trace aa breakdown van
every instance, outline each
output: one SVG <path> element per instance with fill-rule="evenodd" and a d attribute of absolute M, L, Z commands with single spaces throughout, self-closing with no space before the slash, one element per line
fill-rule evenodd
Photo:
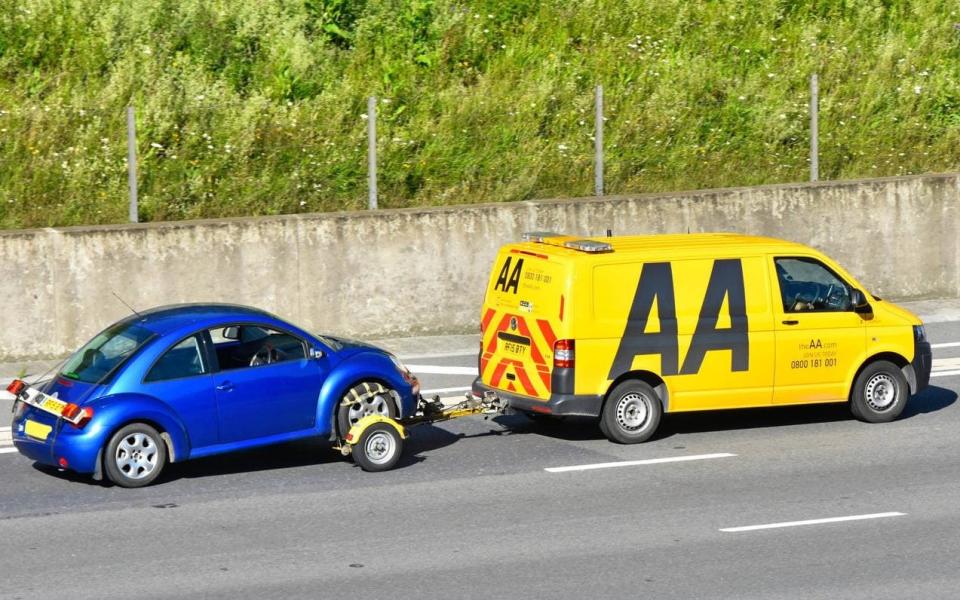
<path fill-rule="evenodd" d="M 608 439 L 624 443 L 643 442 L 655 432 L 663 412 L 674 412 L 848 401 L 854 416 L 871 423 L 895 420 L 910 397 L 928 385 L 932 357 L 921 320 L 906 310 L 872 295 L 839 265 L 813 248 L 777 239 L 730 234 L 700 234 L 610 237 L 593 240 L 548 233 L 530 233 L 523 242 L 506 245 L 499 252 L 491 273 L 481 316 L 480 375 L 472 387 L 475 395 L 496 395 L 512 409 L 530 414 L 595 416 Z"/>

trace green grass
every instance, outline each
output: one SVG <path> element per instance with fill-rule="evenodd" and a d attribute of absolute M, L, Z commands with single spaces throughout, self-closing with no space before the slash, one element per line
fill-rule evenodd
<path fill-rule="evenodd" d="M 366 0 L 20 0 L 0 6 L 0 228 L 124 222 L 127 209 L 125 106 L 137 106 L 142 219 L 157 220 L 365 208 L 366 202 L 366 96 L 379 96 L 380 206 L 389 207 L 467 203 L 592 194 L 593 87 L 602 82 L 606 101 L 606 188 L 608 193 L 678 190 L 807 180 L 808 74 L 820 72 L 821 179 L 846 178 L 956 170 L 960 157 L 960 8 L 954 0 Z"/>

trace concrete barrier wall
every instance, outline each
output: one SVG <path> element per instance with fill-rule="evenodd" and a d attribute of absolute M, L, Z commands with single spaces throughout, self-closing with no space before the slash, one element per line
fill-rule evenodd
<path fill-rule="evenodd" d="M 8 288 L 0 320 L 0 361 L 63 355 L 129 311 L 112 295 L 114 291 L 137 309 L 179 302 L 224 301 L 263 307 L 312 330 L 367 338 L 423 334 L 475 332 L 488 271 L 497 248 L 530 229 L 600 236 L 608 227 L 618 234 L 674 232 L 730 231 L 776 236 L 812 245 L 834 257 L 875 293 L 895 298 L 955 297 L 960 289 L 957 215 L 960 175 L 950 174 L 869 180 L 740 188 L 664 194 L 379 211 L 0 232 L 0 279 Z"/>

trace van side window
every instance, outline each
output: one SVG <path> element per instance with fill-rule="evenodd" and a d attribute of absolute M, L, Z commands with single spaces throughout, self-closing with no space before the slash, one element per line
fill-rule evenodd
<path fill-rule="evenodd" d="M 834 312 L 852 310 L 850 288 L 826 266 L 816 259 L 804 257 L 776 258 L 775 263 L 783 305 L 784 312 L 791 313 L 816 312 Z"/>

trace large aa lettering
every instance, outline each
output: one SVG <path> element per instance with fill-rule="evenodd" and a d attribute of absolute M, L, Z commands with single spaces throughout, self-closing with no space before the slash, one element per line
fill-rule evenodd
<path fill-rule="evenodd" d="M 661 354 L 661 375 L 677 375 L 678 366 L 677 323 L 671 263 L 647 263 L 643 266 L 624 333 L 610 372 L 609 379 L 614 379 L 623 373 L 631 370 L 634 357 L 638 355 Z M 653 307 L 654 300 L 656 300 L 659 325 L 659 333 L 645 333 Z"/>
<path fill-rule="evenodd" d="M 749 340 L 742 266 L 740 259 L 715 260 L 695 331 L 681 370 L 681 375 L 696 374 L 700 369 L 707 352 L 718 350 L 731 350 L 731 371 L 747 371 L 749 366 Z M 726 297 L 731 324 L 730 328 L 717 329 L 717 325 L 723 304 Z"/>
<path fill-rule="evenodd" d="M 511 291 L 515 294 L 517 293 L 521 275 L 523 263 L 523 258 L 518 259 L 515 267 L 512 272 L 510 271 L 511 261 L 511 257 L 508 256 L 500 272 L 496 283 L 493 289 L 498 289 L 506 292 Z"/>

